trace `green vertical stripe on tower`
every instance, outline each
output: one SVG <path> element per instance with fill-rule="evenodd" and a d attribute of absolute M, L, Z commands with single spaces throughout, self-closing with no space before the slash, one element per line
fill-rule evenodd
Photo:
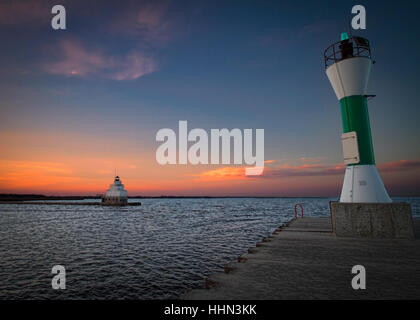
<path fill-rule="evenodd" d="M 343 128 L 344 133 L 356 131 L 359 149 L 360 161 L 357 165 L 375 164 L 374 153 L 372 141 L 367 101 L 366 97 L 359 95 L 355 95 L 340 99 Z"/>

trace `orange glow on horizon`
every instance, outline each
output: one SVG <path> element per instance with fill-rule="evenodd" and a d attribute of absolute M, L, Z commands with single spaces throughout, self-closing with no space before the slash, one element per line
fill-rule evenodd
<path fill-rule="evenodd" d="M 107 141 L 107 145 L 99 143 L 103 140 L 72 134 L 59 136 L 40 133 L 22 133 L 8 134 L 0 132 L 0 147 L 2 151 L 2 158 L 0 162 L 0 193 L 33 193 L 51 195 L 94 195 L 104 193 L 113 180 L 115 171 L 121 176 L 122 181 L 130 195 L 158 196 L 163 195 L 194 195 L 233 196 L 237 195 L 262 196 L 311 196 L 338 195 L 341 188 L 345 164 L 326 164 L 310 158 L 306 163 L 303 158 L 294 160 L 267 160 L 262 176 L 245 176 L 245 166 L 160 165 L 155 162 L 155 150 L 140 150 L 134 146 L 125 146 L 116 153 L 108 145 L 119 145 L 112 141 Z M 417 190 L 420 167 L 420 160 L 401 160 L 377 165 L 387 186 L 398 185 Z"/>

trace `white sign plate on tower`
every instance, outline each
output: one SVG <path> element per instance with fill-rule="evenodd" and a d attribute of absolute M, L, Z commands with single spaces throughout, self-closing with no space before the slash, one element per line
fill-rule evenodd
<path fill-rule="evenodd" d="M 344 162 L 346 165 L 351 164 L 356 164 L 360 162 L 359 150 L 358 149 L 357 135 L 355 131 L 351 132 L 343 133 L 341 137 L 342 141 L 343 154 L 344 158 Z"/>

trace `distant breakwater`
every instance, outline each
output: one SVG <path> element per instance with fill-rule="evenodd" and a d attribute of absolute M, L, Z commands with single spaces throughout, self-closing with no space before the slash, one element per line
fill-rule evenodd
<path fill-rule="evenodd" d="M 72 202 L 66 201 L 68 202 L 62 201 L 0 201 L 0 204 L 17 204 L 38 205 L 71 205 L 92 206 L 100 206 L 103 204 L 100 202 Z M 136 202 L 134 203 L 129 203 L 125 205 L 127 206 L 140 206 L 141 204 L 140 202 Z"/>

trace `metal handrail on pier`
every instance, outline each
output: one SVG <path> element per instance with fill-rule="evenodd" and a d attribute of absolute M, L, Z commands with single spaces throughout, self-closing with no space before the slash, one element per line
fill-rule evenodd
<path fill-rule="evenodd" d="M 303 208 L 302 204 L 298 204 L 300 203 L 296 204 L 295 203 L 294 210 L 294 218 L 297 219 L 297 207 L 300 206 L 301 210 L 301 218 L 305 217 L 303 215 Z"/>

